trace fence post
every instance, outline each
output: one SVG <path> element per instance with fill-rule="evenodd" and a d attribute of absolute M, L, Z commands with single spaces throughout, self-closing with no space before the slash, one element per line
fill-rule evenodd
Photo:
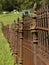
<path fill-rule="evenodd" d="M 38 37 L 37 39 L 38 35 L 37 30 L 35 30 L 36 26 L 36 19 L 33 19 L 32 24 L 31 22 L 30 28 L 32 35 L 33 40 L 31 41 L 33 41 L 33 45 L 34 57 L 34 65 L 37 65 L 37 49 Z"/>
<path fill-rule="evenodd" d="M 18 23 L 16 23 L 16 64 L 18 64 Z"/>
<path fill-rule="evenodd" d="M 34 49 L 34 64 L 37 65 L 37 41 L 36 36 L 37 32 L 35 31 L 33 32 L 32 33 L 33 37 L 33 41 Z"/>
<path fill-rule="evenodd" d="M 20 21 L 19 24 L 19 30 L 20 42 L 20 54 L 19 65 L 23 65 L 23 21 Z"/>

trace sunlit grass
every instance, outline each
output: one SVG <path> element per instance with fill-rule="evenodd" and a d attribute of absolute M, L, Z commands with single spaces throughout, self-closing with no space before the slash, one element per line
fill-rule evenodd
<path fill-rule="evenodd" d="M 10 64 L 14 65 L 14 57 L 12 56 L 12 52 L 10 50 L 9 45 L 2 32 L 1 26 L 1 22 L 0 25 L 0 65 L 12 65 Z"/>
<path fill-rule="evenodd" d="M 10 53 L 9 43 L 7 41 L 4 36 L 2 32 L 2 31 L 1 27 L 2 29 L 1 22 L 0 24 L 0 59 L 1 65 L 3 65 L 7 65 L 8 63 L 5 62 L 5 64 L 4 63 L 4 59 L 5 61 L 9 58 L 9 61 L 7 62 L 11 61 L 11 64 L 11 65 L 13 65 L 12 62 L 13 64 L 14 60 L 12 56 L 11 55 L 12 54 L 12 52 Z M 21 20 L 22 14 L 23 13 L 16 14 L 10 13 L 8 14 L 1 14 L 0 16 L 0 23 L 1 21 L 2 22 L 5 24 L 10 24 L 14 22 L 15 19 L 17 23 L 17 20 L 18 16 Z M 12 57 L 10 59 L 10 55 Z M 5 51 L 6 51 L 6 52 L 5 53 Z M 7 57 L 8 57 L 8 58 L 7 59 Z M 13 59 L 13 60 L 12 61 L 12 59 Z M 17 64 L 16 63 L 16 65 L 17 65 Z M 2 64 L 2 63 L 3 63 L 3 64 Z M 9 65 L 10 65 L 10 64 L 9 64 Z"/>
<path fill-rule="evenodd" d="M 8 14 L 1 14 L 0 17 L 0 22 L 2 22 L 6 24 L 10 24 L 14 22 L 15 19 L 17 22 L 18 16 L 21 21 L 22 15 L 22 13 L 20 12 L 17 14 L 10 13 Z"/>

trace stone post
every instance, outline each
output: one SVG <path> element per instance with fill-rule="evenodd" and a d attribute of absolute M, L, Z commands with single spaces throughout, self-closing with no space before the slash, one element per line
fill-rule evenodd
<path fill-rule="evenodd" d="M 20 42 L 20 54 L 19 65 L 23 65 L 23 21 L 20 21 L 19 24 L 19 30 Z"/>

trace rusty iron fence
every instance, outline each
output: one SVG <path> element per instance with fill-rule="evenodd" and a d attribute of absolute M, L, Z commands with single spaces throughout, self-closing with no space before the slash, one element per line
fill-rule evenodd
<path fill-rule="evenodd" d="M 18 63 L 18 65 L 49 65 L 49 7 L 47 4 L 46 6 L 39 9 L 36 13 L 36 17 L 30 17 L 29 15 L 23 16 L 23 20 L 21 22 L 19 19 L 17 24 L 14 20 L 14 24 L 13 22 L 11 25 L 2 25 L 2 30 L 5 37 L 10 44 L 11 49 L 12 49 L 15 60 L 15 63 Z"/>

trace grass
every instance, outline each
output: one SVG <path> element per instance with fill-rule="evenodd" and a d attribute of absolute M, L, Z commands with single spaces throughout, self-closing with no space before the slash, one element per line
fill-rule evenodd
<path fill-rule="evenodd" d="M 15 14 L 11 13 L 7 14 L 1 14 L 0 17 L 0 22 L 3 22 L 5 24 L 9 24 L 13 23 L 14 20 L 18 21 L 17 20 L 18 16 L 21 21 L 22 13 L 20 12 L 19 14 Z"/>
<path fill-rule="evenodd" d="M 12 51 L 11 53 L 10 50 L 9 45 L 2 32 L 1 27 L 1 23 L 0 26 L 0 65 L 11 65 L 9 64 L 15 65 L 14 64 L 14 59 L 12 55 Z M 13 63 L 13 64 L 12 64 L 12 63 Z"/>
<path fill-rule="evenodd" d="M 15 19 L 17 23 L 17 18 L 19 17 L 21 21 L 22 13 L 20 12 L 19 14 L 15 14 L 11 13 L 7 14 L 0 14 L 0 22 L 2 22 L 6 25 L 6 24 L 10 24 L 14 22 Z M 1 23 L 0 24 L 0 47 L 5 48 L 2 46 L 5 46 L 7 50 L 7 44 L 8 45 L 9 45 L 6 39 L 5 39 L 1 29 Z M 1 51 L 3 50 L 1 49 L 0 49 Z M 2 61 L 2 60 L 1 59 L 1 61 Z M 17 64 L 16 63 L 16 65 L 17 65 Z"/>

